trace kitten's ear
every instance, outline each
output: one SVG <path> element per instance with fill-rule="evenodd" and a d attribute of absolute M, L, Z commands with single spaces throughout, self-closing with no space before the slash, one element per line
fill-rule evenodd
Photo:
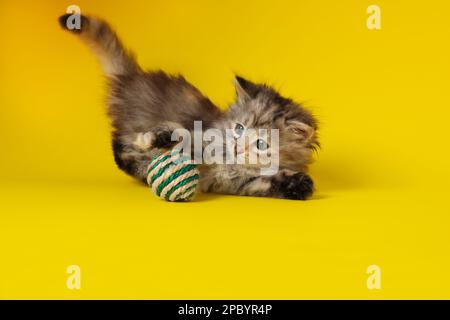
<path fill-rule="evenodd" d="M 260 86 L 251 82 L 251 81 L 245 79 L 237 75 L 235 77 L 235 85 L 237 96 L 240 101 L 247 101 L 252 99 L 255 98 L 260 90 Z"/>
<path fill-rule="evenodd" d="M 308 142 L 312 139 L 315 133 L 315 132 L 314 128 L 300 121 L 288 121 L 287 126 L 288 130 L 298 137 L 300 140 Z"/>

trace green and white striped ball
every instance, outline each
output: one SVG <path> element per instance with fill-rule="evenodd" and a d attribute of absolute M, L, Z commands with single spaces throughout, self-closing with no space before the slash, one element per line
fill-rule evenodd
<path fill-rule="evenodd" d="M 196 193 L 199 177 L 199 172 L 196 165 L 190 159 L 181 156 L 175 151 L 168 151 L 160 155 L 154 156 L 147 169 L 147 182 L 154 194 L 163 199 L 169 201 L 187 201 L 192 200 Z"/>

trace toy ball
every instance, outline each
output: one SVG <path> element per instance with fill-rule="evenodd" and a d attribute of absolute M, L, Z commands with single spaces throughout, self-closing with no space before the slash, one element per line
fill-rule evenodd
<path fill-rule="evenodd" d="M 193 199 L 195 195 L 199 179 L 199 172 L 197 167 L 189 157 L 184 157 L 179 154 L 179 151 L 166 151 L 165 153 L 154 156 L 147 170 L 147 182 L 153 193 L 162 199 L 173 202 L 176 201 L 189 201 Z"/>

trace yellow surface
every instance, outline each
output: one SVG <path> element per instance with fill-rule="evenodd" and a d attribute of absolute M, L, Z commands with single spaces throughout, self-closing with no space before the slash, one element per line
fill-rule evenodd
<path fill-rule="evenodd" d="M 372 1 L 296 1 L 76 1 L 83 13 L 92 13 L 108 19 L 145 67 L 182 73 L 214 101 L 223 106 L 233 100 L 232 72 L 237 72 L 253 80 L 271 82 L 285 94 L 306 103 L 320 119 L 322 148 L 311 171 L 318 188 L 313 200 L 301 202 L 203 194 L 195 203 L 175 204 L 162 202 L 115 168 L 110 148 L 109 125 L 104 110 L 105 83 L 94 57 L 77 39 L 61 31 L 55 19 L 73 2 L 55 1 L 0 1 L 0 7 L 0 298 L 263 298 L 267 299 L 332 298 L 450 298 L 449 114 L 450 34 L 448 1 L 430 1 L 420 5 L 410 1 L 376 1 L 382 11 L 382 30 L 371 31 L 366 28 L 366 9 Z M 81 267 L 81 290 L 68 290 L 66 269 L 70 264 Z M 380 266 L 382 290 L 367 290 L 367 266 Z"/>

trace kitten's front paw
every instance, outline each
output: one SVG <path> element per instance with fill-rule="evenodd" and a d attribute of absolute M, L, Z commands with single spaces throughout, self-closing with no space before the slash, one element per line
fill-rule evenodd
<path fill-rule="evenodd" d="M 138 134 L 135 141 L 134 140 L 134 145 L 143 150 L 145 150 L 149 149 L 153 146 L 155 139 L 155 135 L 151 132 L 147 132 L 145 133 L 138 133 Z"/>
<path fill-rule="evenodd" d="M 314 190 L 314 185 L 313 181 L 309 175 L 302 173 L 295 173 L 293 174 L 283 174 L 281 178 L 276 182 L 274 186 L 276 190 L 283 198 L 295 200 L 304 200 L 311 196 Z"/>
<path fill-rule="evenodd" d="M 154 130 L 143 133 L 138 133 L 134 142 L 133 143 L 135 146 L 143 150 L 147 150 L 152 148 L 156 148 L 160 149 L 172 147 L 174 143 L 171 139 L 171 132 L 160 128 L 156 128 Z"/>
<path fill-rule="evenodd" d="M 171 137 L 172 133 L 170 131 L 162 130 L 160 131 L 159 131 L 155 134 L 155 138 L 153 144 L 154 147 L 157 148 L 168 148 L 172 146 L 173 142 L 171 139 Z"/>

